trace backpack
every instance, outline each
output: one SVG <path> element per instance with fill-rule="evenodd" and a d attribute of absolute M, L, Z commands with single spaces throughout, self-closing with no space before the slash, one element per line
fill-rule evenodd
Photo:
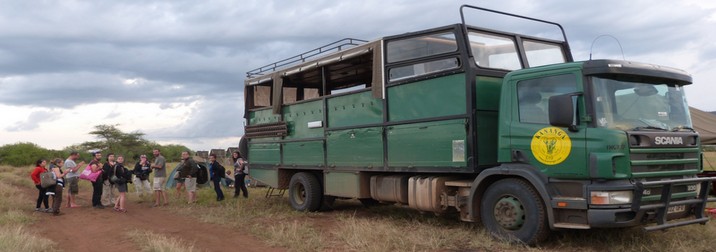
<path fill-rule="evenodd" d="M 208 182 L 208 171 L 206 167 L 206 166 L 198 164 L 197 163 L 198 168 L 197 181 L 196 179 L 197 184 L 204 184 Z"/>
<path fill-rule="evenodd" d="M 226 173 L 225 175 L 226 170 L 225 169 L 222 165 L 217 163 L 218 165 L 217 169 L 215 171 L 215 176 L 218 176 L 220 178 L 226 178 Z"/>
<path fill-rule="evenodd" d="M 44 188 L 48 188 L 52 186 L 55 186 L 57 181 L 56 180 L 55 174 L 51 171 L 47 171 L 40 174 L 41 187 Z"/>

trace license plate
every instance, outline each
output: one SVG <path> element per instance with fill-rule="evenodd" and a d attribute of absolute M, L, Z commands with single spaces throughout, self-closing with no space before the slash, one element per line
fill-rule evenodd
<path fill-rule="evenodd" d="M 680 212 L 684 212 L 686 210 L 686 206 L 684 205 L 679 205 L 675 206 L 672 206 L 667 208 L 667 214 L 675 213 Z"/>

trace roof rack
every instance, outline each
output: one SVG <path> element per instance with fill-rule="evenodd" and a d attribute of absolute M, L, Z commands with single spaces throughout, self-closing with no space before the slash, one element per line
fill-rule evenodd
<path fill-rule="evenodd" d="M 265 73 L 274 71 L 281 67 L 284 67 L 296 63 L 300 62 L 304 62 L 310 58 L 314 57 L 331 52 L 340 51 L 347 48 L 356 46 L 368 42 L 368 41 L 359 39 L 349 38 L 345 38 L 340 40 L 303 53 L 298 55 L 281 60 L 249 71 L 246 74 L 247 78 L 251 78 L 264 75 Z"/>

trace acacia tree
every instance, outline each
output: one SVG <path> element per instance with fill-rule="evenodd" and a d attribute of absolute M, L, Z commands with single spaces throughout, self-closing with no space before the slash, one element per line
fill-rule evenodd
<path fill-rule="evenodd" d="M 138 131 L 127 133 L 123 132 L 117 128 L 120 124 L 110 125 L 103 124 L 94 126 L 95 130 L 88 133 L 93 135 L 100 140 L 96 141 L 86 142 L 81 145 L 86 149 L 91 150 L 101 150 L 106 152 L 110 152 L 123 155 L 128 162 L 138 160 L 139 155 L 151 153 L 151 148 L 148 141 L 143 138 L 145 134 Z"/>

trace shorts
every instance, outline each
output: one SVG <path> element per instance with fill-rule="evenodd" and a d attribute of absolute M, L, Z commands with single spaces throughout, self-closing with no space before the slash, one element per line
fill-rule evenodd
<path fill-rule="evenodd" d="M 162 191 L 163 186 L 165 179 L 164 177 L 154 177 L 153 182 L 153 190 L 156 191 Z"/>
<path fill-rule="evenodd" d="M 127 183 L 122 183 L 124 184 L 115 184 L 115 185 L 120 193 L 124 192 L 125 194 L 128 190 L 128 188 Z"/>
<path fill-rule="evenodd" d="M 78 194 L 78 185 L 79 177 L 69 177 L 71 178 L 66 178 L 65 184 L 68 189 L 69 193 L 76 195 Z"/>
<path fill-rule="evenodd" d="M 185 182 L 185 187 L 187 192 L 195 192 L 196 190 L 197 183 L 196 182 L 197 179 L 195 178 L 186 178 L 184 184 Z"/>

